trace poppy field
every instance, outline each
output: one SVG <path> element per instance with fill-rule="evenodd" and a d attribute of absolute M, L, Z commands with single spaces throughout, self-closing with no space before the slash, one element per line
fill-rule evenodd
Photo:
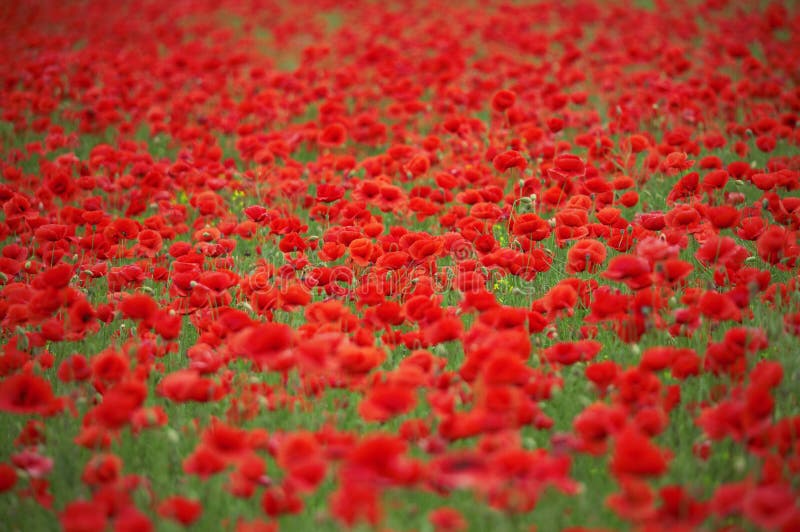
<path fill-rule="evenodd" d="M 130 531 L 165 530 L 300 531 L 757 530 L 800 531 L 800 38 L 800 9 L 794 2 L 709 0 L 480 2 L 272 0 L 30 1 L 0 5 L 0 523 L 3 530 Z"/>

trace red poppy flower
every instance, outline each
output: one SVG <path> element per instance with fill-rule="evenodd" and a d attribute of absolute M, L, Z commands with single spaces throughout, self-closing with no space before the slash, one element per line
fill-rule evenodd
<path fill-rule="evenodd" d="M 716 229 L 724 229 L 737 226 L 740 218 L 740 214 L 739 210 L 732 206 L 728 205 L 719 205 L 721 206 L 705 207 L 705 215 Z"/>
<path fill-rule="evenodd" d="M 518 152 L 514 150 L 509 150 L 495 156 L 492 162 L 494 167 L 497 171 L 502 173 L 512 168 L 516 168 L 521 172 L 525 170 L 527 166 L 527 162 L 523 156 Z"/>
<path fill-rule="evenodd" d="M 159 383 L 156 391 L 162 396 L 178 402 L 196 401 L 197 402 L 206 402 L 216 400 L 225 395 L 223 388 L 210 379 L 201 377 L 200 373 L 194 370 L 179 370 L 165 376 Z"/>
<path fill-rule="evenodd" d="M 423 239 L 416 240 L 408 249 L 408 252 L 413 259 L 417 261 L 422 261 L 438 254 L 443 250 L 443 242 L 437 238 L 427 238 Z"/>
<path fill-rule="evenodd" d="M 227 460 L 237 460 L 246 454 L 249 450 L 246 431 L 226 424 L 218 420 L 214 419 L 208 427 L 203 431 L 202 440 L 205 446 Z"/>
<path fill-rule="evenodd" d="M 333 148 L 341 146 L 347 141 L 347 131 L 343 125 L 338 123 L 336 124 L 332 124 L 328 126 L 320 132 L 318 140 L 320 146 L 327 148 Z"/>
<path fill-rule="evenodd" d="M 554 160 L 554 167 L 548 170 L 548 174 L 552 177 L 563 180 L 572 178 L 583 177 L 586 173 L 585 163 L 578 156 L 571 154 L 560 154 Z"/>
<path fill-rule="evenodd" d="M 97 501 L 73 501 L 68 503 L 59 516 L 59 522 L 65 532 L 101 532 L 107 529 L 107 510 L 104 503 Z"/>
<path fill-rule="evenodd" d="M 487 202 L 478 202 L 473 205 L 470 210 L 470 215 L 480 220 L 498 220 L 503 214 L 502 210 L 498 206 L 493 203 Z"/>
<path fill-rule="evenodd" d="M 504 89 L 498 91 L 492 96 L 491 103 L 492 108 L 497 112 L 501 113 L 512 107 L 516 100 L 516 94 L 512 91 Z"/>
<path fill-rule="evenodd" d="M 17 481 L 17 476 L 16 469 L 8 464 L 4 463 L 0 463 L 0 493 L 6 492 L 13 488 Z"/>
<path fill-rule="evenodd" d="M 757 244 L 758 255 L 764 260 L 772 264 L 776 264 L 786 257 L 790 246 L 794 244 L 795 240 L 795 236 L 781 226 L 771 225 L 758 237 Z"/>
<path fill-rule="evenodd" d="M 792 522 L 796 523 L 800 512 L 798 507 L 796 494 L 788 484 L 781 483 L 756 486 L 745 495 L 742 507 L 744 515 L 757 526 L 775 530 L 785 526 Z"/>
<path fill-rule="evenodd" d="M 160 310 L 155 313 L 153 317 L 153 328 L 156 333 L 166 340 L 176 340 L 180 335 L 183 318 L 178 314 L 174 312 L 166 310 Z"/>
<path fill-rule="evenodd" d="M 317 187 L 317 200 L 324 203 L 332 203 L 342 198 L 345 191 L 343 187 L 338 185 L 322 184 Z"/>
<path fill-rule="evenodd" d="M 667 196 L 667 204 L 671 205 L 680 200 L 683 199 L 691 198 L 696 195 L 699 185 L 699 174 L 696 172 L 690 172 L 680 179 L 673 187 Z"/>
<path fill-rule="evenodd" d="M 631 475 L 638 476 L 659 476 L 667 470 L 667 460 L 663 451 L 654 445 L 649 438 L 633 428 L 628 428 L 620 432 L 615 439 L 614 450 L 610 467 L 613 474 L 619 476 Z"/>
<path fill-rule="evenodd" d="M 53 391 L 50 382 L 38 376 L 25 373 L 10 376 L 0 381 L 0 410 L 11 413 L 20 414 L 34 414 L 51 415 L 58 412 L 61 407 L 61 401 L 53 395 Z"/>
<path fill-rule="evenodd" d="M 649 212 L 647 213 L 637 213 L 635 220 L 642 224 L 643 227 L 651 231 L 661 231 L 666 225 L 666 221 L 662 212 Z"/>
<path fill-rule="evenodd" d="M 737 321 L 741 321 L 742 317 L 740 309 L 729 296 L 713 291 L 708 291 L 704 293 L 699 302 L 699 309 L 704 316 L 717 321 L 724 321 L 728 320 Z"/>
<path fill-rule="evenodd" d="M 290 327 L 284 324 L 272 323 L 264 323 L 243 329 L 234 336 L 231 342 L 231 348 L 235 354 L 251 359 L 260 364 L 271 364 L 278 363 L 280 359 L 291 356 L 288 350 L 292 341 L 292 332 Z"/>
<path fill-rule="evenodd" d="M 600 455 L 606 452 L 607 441 L 622 429 L 626 421 L 626 412 L 620 407 L 611 407 L 602 403 L 596 403 L 591 405 L 575 417 L 573 425 L 576 434 L 580 439 L 580 451 L 595 455 Z"/>
<path fill-rule="evenodd" d="M 651 268 L 648 262 L 641 258 L 631 255 L 619 255 L 610 261 L 603 275 L 606 279 L 621 281 L 625 283 L 629 288 L 636 290 L 644 288 L 652 284 Z"/>
<path fill-rule="evenodd" d="M 141 321 L 149 325 L 152 318 L 158 309 L 157 303 L 149 296 L 145 294 L 127 295 L 120 304 L 119 308 L 125 318 Z"/>
<path fill-rule="evenodd" d="M 735 240 L 729 237 L 719 237 L 713 236 L 706 241 L 698 250 L 695 255 L 698 260 L 705 265 L 714 265 L 723 266 L 728 269 L 733 270 L 738 270 L 750 254 L 744 247 L 737 245 Z"/>
<path fill-rule="evenodd" d="M 181 524 L 262 532 L 295 522 L 391 528 L 416 509 L 397 498 L 399 488 L 419 503 L 426 527 L 443 531 L 478 527 L 469 503 L 520 516 L 511 523 L 543 521 L 533 509 L 549 485 L 574 495 L 570 466 L 607 468 L 617 486 L 590 481 L 587 500 L 606 501 L 610 522 L 573 512 L 552 522 L 660 531 L 732 526 L 800 530 L 797 493 L 799 415 L 793 410 L 791 344 L 800 331 L 797 300 L 800 215 L 800 93 L 796 90 L 797 10 L 793 2 L 763 2 L 763 9 L 733 9 L 731 1 L 677 2 L 646 12 L 628 2 L 586 2 L 582 9 L 525 3 L 404 2 L 399 10 L 381 2 L 282 2 L 274 17 L 257 2 L 229 2 L 235 32 L 219 19 L 219 2 L 177 1 L 135 16 L 85 1 L 80 8 L 12 9 L 4 27 L 0 117 L 5 124 L 0 167 L 0 411 L 26 416 L 6 441 L 11 448 L 0 465 L 0 491 L 55 511 L 56 523 L 68 530 L 153 530 L 153 517 Z M 725 472 L 728 485 L 711 475 L 707 503 L 688 485 L 665 482 L 669 452 L 714 471 L 728 438 L 742 465 Z M 213 516 L 201 515 L 208 497 L 163 492 L 163 473 L 151 469 L 174 458 L 185 465 L 174 485 L 223 487 Z M 178 429 L 177 455 L 132 461 L 130 438 L 173 439 Z M 88 500 L 62 500 L 72 444 L 92 452 L 78 468 Z M 258 500 L 264 520 L 245 521 L 224 515 L 229 497 Z M 73 438 L 60 438 L 44 415 L 76 415 Z M 453 508 L 434 506 L 458 489 Z M 583 394 L 598 401 L 575 412 Z M 571 431 L 545 435 L 557 423 Z"/>
<path fill-rule="evenodd" d="M 673 173 L 686 170 L 692 167 L 695 161 L 689 159 L 686 153 L 682 152 L 670 152 L 667 156 L 663 163 L 663 168 L 669 173 Z"/>
<path fill-rule="evenodd" d="M 115 384 L 107 389 L 103 388 L 103 401 L 90 411 L 93 420 L 98 424 L 107 429 L 118 429 L 129 423 L 133 414 L 143 403 L 147 394 L 147 390 L 144 384 L 138 380 L 130 379 Z"/>
<path fill-rule="evenodd" d="M 424 336 L 428 345 L 434 345 L 458 339 L 463 331 L 463 325 L 460 318 L 453 316 L 445 316 L 438 319 L 429 325 L 425 327 Z"/>
<path fill-rule="evenodd" d="M 345 460 L 340 471 L 340 475 L 345 482 L 349 481 L 376 486 L 384 485 L 390 483 L 398 486 L 414 484 L 422 475 L 421 465 L 405 456 L 407 447 L 404 441 L 399 438 L 387 434 L 377 433 L 367 436 L 350 451 Z"/>
<path fill-rule="evenodd" d="M 351 241 L 348 247 L 350 255 L 354 263 L 360 266 L 367 266 L 372 260 L 372 258 L 375 253 L 375 247 L 371 240 L 366 238 L 356 238 L 355 240 Z"/>
<path fill-rule="evenodd" d="M 550 362 L 565 365 L 570 365 L 580 361 L 589 361 L 596 357 L 603 345 L 594 340 L 580 340 L 573 342 L 559 342 L 548 348 L 544 352 L 545 358 Z"/>
<path fill-rule="evenodd" d="M 609 360 L 608 361 L 596 362 L 587 366 L 585 370 L 585 375 L 599 390 L 604 391 L 611 385 L 613 384 L 620 372 L 620 367 L 616 362 Z"/>
<path fill-rule="evenodd" d="M 435 532 L 459 532 L 467 529 L 467 523 L 461 513 L 454 509 L 449 507 L 440 507 L 430 513 L 428 520 L 433 526 Z"/>
<path fill-rule="evenodd" d="M 183 461 L 183 471 L 187 474 L 193 474 L 205 479 L 224 470 L 226 466 L 225 460 L 217 453 L 207 447 L 201 445 Z"/>
<path fill-rule="evenodd" d="M 54 463 L 53 459 L 38 453 L 37 451 L 27 449 L 11 455 L 11 462 L 19 469 L 23 471 L 29 476 L 35 479 L 39 479 L 48 476 L 52 471 Z"/>
<path fill-rule="evenodd" d="M 358 407 L 359 414 L 365 421 L 376 421 L 383 422 L 393 417 L 409 412 L 416 405 L 416 395 L 414 390 L 402 385 L 398 385 L 390 383 L 374 385 L 369 391 Z"/>
<path fill-rule="evenodd" d="M 525 236 L 535 241 L 545 240 L 550 235 L 551 229 L 549 224 L 534 213 L 525 213 L 513 217 L 511 220 L 511 230 L 514 235 L 521 236 Z"/>
<path fill-rule="evenodd" d="M 606 501 L 606 505 L 617 513 L 620 517 L 637 522 L 643 522 L 655 516 L 656 510 L 654 503 L 655 497 L 653 491 L 648 484 L 636 478 L 627 477 L 620 479 L 621 492 L 613 494 L 607 497 Z"/>
<path fill-rule="evenodd" d="M 111 484 L 115 483 L 120 477 L 123 464 L 122 459 L 113 454 L 103 454 L 92 457 L 85 467 L 81 476 L 81 481 L 89 486 L 94 487 Z"/>
<path fill-rule="evenodd" d="M 694 268 L 691 263 L 677 259 L 669 259 L 656 265 L 656 277 L 662 283 L 667 286 L 683 285 L 684 281 L 692 272 Z"/>
<path fill-rule="evenodd" d="M 287 482 L 299 493 L 313 491 L 324 481 L 327 470 L 327 465 L 323 455 L 322 447 L 312 433 L 298 432 L 287 436 L 280 446 L 277 458 L 279 465 L 287 472 Z"/>
<path fill-rule="evenodd" d="M 203 508 L 202 504 L 195 500 L 180 496 L 173 496 L 165 499 L 158 505 L 157 511 L 160 516 L 173 519 L 184 526 L 189 526 L 198 520 L 202 514 Z"/>
<path fill-rule="evenodd" d="M 566 272 L 572 274 L 585 271 L 592 273 L 606 260 L 606 247 L 600 242 L 593 239 L 584 239 L 576 242 L 570 249 L 567 255 L 567 265 Z"/>
<path fill-rule="evenodd" d="M 430 159 L 426 155 L 422 154 L 418 154 L 411 159 L 406 166 L 407 171 L 411 174 L 412 177 L 416 178 L 423 175 L 427 173 L 430 168 Z"/>
<path fill-rule="evenodd" d="M 693 207 L 686 205 L 679 205 L 675 207 L 665 215 L 665 219 L 668 226 L 672 228 L 691 228 L 697 225 L 701 219 L 700 213 Z"/>
<path fill-rule="evenodd" d="M 349 527 L 354 526 L 359 520 L 363 520 L 375 527 L 382 519 L 382 509 L 377 492 L 374 487 L 368 484 L 362 484 L 355 482 L 341 484 L 339 489 L 332 494 L 330 501 L 331 511 L 335 518 Z"/>
<path fill-rule="evenodd" d="M 763 191 L 767 191 L 773 189 L 777 184 L 777 175 L 773 173 L 755 173 L 750 178 L 751 182 L 759 189 Z"/>

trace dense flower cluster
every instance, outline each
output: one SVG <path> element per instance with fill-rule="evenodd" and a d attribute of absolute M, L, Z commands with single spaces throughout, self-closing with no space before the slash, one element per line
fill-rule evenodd
<path fill-rule="evenodd" d="M 0 19 L 0 206 L 0 515 L 13 529 L 152 530 L 163 520 L 210 530 L 265 531 L 358 526 L 445 531 L 538 528 L 676 530 L 800 529 L 800 404 L 798 397 L 800 174 L 800 11 L 789 2 L 744 6 L 728 0 L 631 2 L 342 2 L 317 0 L 56 2 L 35 0 L 6 4 Z"/>

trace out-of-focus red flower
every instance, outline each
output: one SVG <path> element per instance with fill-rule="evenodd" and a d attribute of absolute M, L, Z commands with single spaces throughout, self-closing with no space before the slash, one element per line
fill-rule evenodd
<path fill-rule="evenodd" d="M 358 410 L 361 417 L 367 421 L 377 421 L 382 422 L 399 415 L 409 412 L 416 405 L 416 395 L 414 389 L 406 386 L 388 383 L 373 385 L 359 405 Z"/>
<path fill-rule="evenodd" d="M 174 496 L 164 499 L 158 506 L 157 511 L 160 516 L 172 519 L 185 526 L 191 525 L 199 519 L 203 510 L 203 506 L 199 501 L 181 496 Z"/>
<path fill-rule="evenodd" d="M 461 514 L 461 513 L 454 509 L 449 507 L 440 507 L 435 510 L 429 515 L 428 520 L 434 527 L 435 532 L 459 532 L 467 529 L 467 522 Z"/>
<path fill-rule="evenodd" d="M 318 140 L 320 146 L 327 148 L 333 148 L 341 146 L 347 141 L 347 131 L 342 124 L 331 124 L 320 132 Z"/>
<path fill-rule="evenodd" d="M 667 460 L 664 452 L 655 445 L 649 438 L 633 428 L 625 428 L 615 439 L 613 456 L 610 466 L 612 473 L 620 478 L 629 475 L 640 477 L 645 476 L 659 476 L 667 470 Z"/>
<path fill-rule="evenodd" d="M 65 532 L 103 532 L 107 526 L 107 511 L 105 505 L 99 501 L 71 501 L 59 515 L 59 521 L 61 526 Z"/>
<path fill-rule="evenodd" d="M 51 415 L 57 413 L 61 408 L 62 403 L 59 398 L 55 397 L 50 382 L 43 378 L 29 373 L 23 373 L 10 376 L 0 381 L 0 411 L 18 414 L 34 414 Z"/>
<path fill-rule="evenodd" d="M 10 465 L 3 462 L 0 466 L 0 493 L 8 491 L 13 488 L 17 481 L 17 476 L 16 469 Z"/>
<path fill-rule="evenodd" d="M 498 91 L 492 96 L 491 103 L 492 109 L 497 112 L 501 113 L 512 107 L 516 100 L 516 95 L 512 90 L 503 89 Z"/>
<path fill-rule="evenodd" d="M 610 261 L 603 275 L 607 279 L 624 282 L 630 288 L 635 290 L 645 288 L 652 284 L 651 268 L 647 261 L 641 258 L 631 255 L 619 255 Z"/>

